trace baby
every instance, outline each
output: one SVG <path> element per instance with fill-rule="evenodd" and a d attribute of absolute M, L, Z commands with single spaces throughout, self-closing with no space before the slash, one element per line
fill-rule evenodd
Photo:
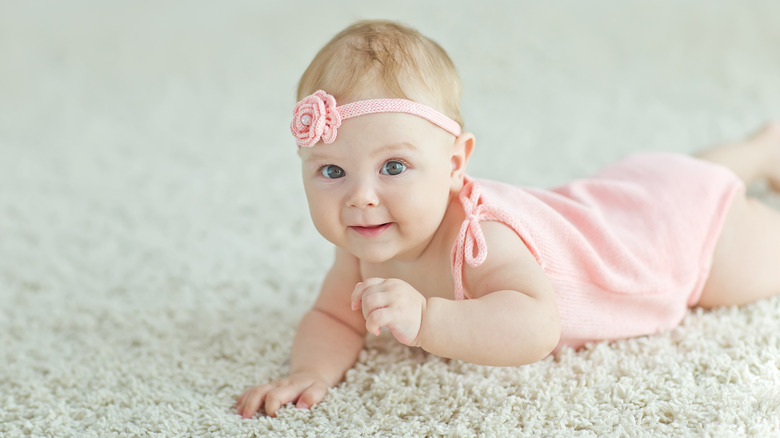
<path fill-rule="evenodd" d="M 626 159 L 591 177 L 551 190 L 516 187 L 466 176 L 466 166 L 475 146 L 475 136 L 461 129 L 459 76 L 442 47 L 413 30 L 389 21 L 359 22 L 341 32 L 319 52 L 301 78 L 291 129 L 296 138 L 310 214 L 318 231 L 335 246 L 335 259 L 312 309 L 303 317 L 293 341 L 289 377 L 248 389 L 237 401 L 237 412 L 247 419 L 263 408 L 272 417 L 284 403 L 307 409 L 320 401 L 355 363 L 367 333 L 376 335 L 385 327 L 398 342 L 447 358 L 498 366 L 515 366 L 541 360 L 562 346 L 580 347 L 589 341 L 610 340 L 656 333 L 679 324 L 689 306 L 708 307 L 745 304 L 780 292 L 780 214 L 745 196 L 745 184 L 763 178 L 775 189 L 780 189 L 780 125 L 772 123 L 745 141 L 712 148 L 695 158 L 671 154 L 638 155 Z"/>

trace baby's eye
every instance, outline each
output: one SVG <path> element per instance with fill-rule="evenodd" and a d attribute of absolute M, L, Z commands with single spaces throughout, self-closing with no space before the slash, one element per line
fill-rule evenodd
<path fill-rule="evenodd" d="M 388 161 L 382 166 L 381 173 L 386 175 L 390 175 L 392 176 L 401 174 L 406 169 L 406 165 L 399 161 Z"/>
<path fill-rule="evenodd" d="M 326 165 L 321 168 L 320 172 L 325 178 L 334 179 L 340 178 L 345 175 L 345 171 L 338 166 L 334 165 Z"/>

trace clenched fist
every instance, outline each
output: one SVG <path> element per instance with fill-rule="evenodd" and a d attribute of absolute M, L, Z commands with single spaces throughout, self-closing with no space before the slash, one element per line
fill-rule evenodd
<path fill-rule="evenodd" d="M 370 278 L 355 285 L 351 298 L 352 310 L 361 310 L 366 321 L 366 328 L 368 332 L 378 336 L 382 327 L 386 327 L 397 341 L 405 345 L 419 347 L 421 343 L 419 338 L 421 326 L 426 307 L 426 298 L 413 287 L 405 281 L 397 279 Z"/>

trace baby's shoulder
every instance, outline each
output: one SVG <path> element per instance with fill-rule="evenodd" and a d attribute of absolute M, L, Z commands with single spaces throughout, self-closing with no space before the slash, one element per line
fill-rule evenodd
<path fill-rule="evenodd" d="M 484 220 L 478 222 L 483 234 L 487 252 L 485 263 L 491 262 L 500 263 L 505 259 L 517 254 L 531 254 L 524 241 L 510 225 L 500 220 Z"/>
<path fill-rule="evenodd" d="M 514 285 L 513 289 L 522 290 L 523 285 L 545 281 L 546 277 L 542 268 L 521 237 L 508 225 L 499 221 L 487 220 L 479 223 L 484 239 L 484 258 L 481 264 L 474 266 L 468 263 L 464 264 L 464 285 L 472 297 L 476 298 L 492 291 L 506 288 L 510 285 Z"/>

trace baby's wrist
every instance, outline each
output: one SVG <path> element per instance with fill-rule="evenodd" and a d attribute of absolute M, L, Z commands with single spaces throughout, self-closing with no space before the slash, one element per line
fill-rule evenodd
<path fill-rule="evenodd" d="M 321 373 L 317 371 L 307 369 L 303 369 L 293 370 L 291 369 L 288 376 L 289 378 L 293 378 L 298 376 L 310 379 L 324 383 L 329 388 L 333 386 L 339 382 L 334 382 L 333 380 L 329 379 Z"/>
<path fill-rule="evenodd" d="M 417 335 L 414 341 L 414 346 L 419 347 L 423 347 L 423 334 L 425 321 L 425 317 L 427 308 L 427 298 L 424 298 L 421 304 L 420 323 Z"/>
<path fill-rule="evenodd" d="M 432 338 L 434 336 L 435 322 L 436 302 L 440 298 L 433 297 L 431 298 L 426 298 L 421 309 L 421 318 L 420 327 L 416 341 L 416 346 L 428 352 L 431 344 Z"/>

